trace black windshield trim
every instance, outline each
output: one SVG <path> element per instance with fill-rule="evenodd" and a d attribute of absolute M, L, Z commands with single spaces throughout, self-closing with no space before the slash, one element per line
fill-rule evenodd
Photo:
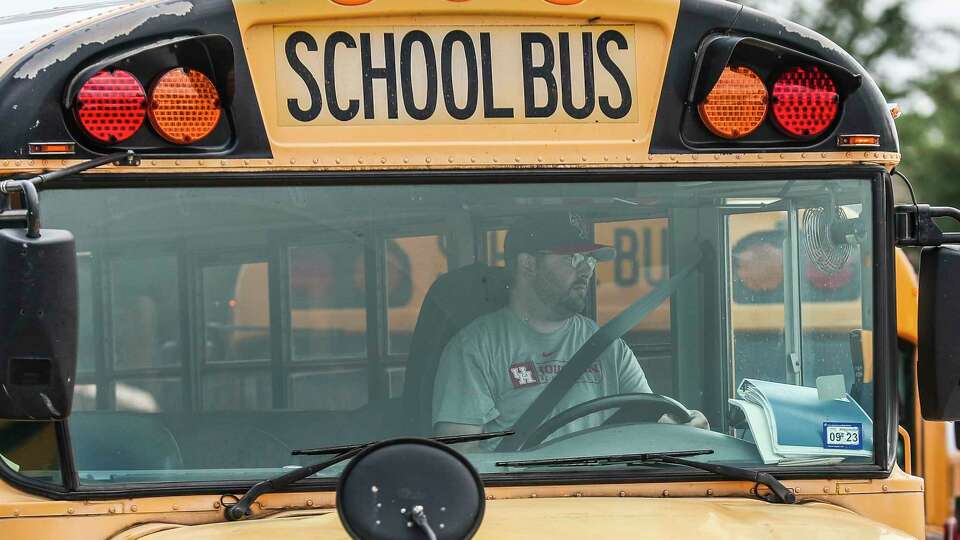
<path fill-rule="evenodd" d="M 870 181 L 873 187 L 874 311 L 875 320 L 886 317 L 892 328 L 877 328 L 874 334 L 874 356 L 877 372 L 886 374 L 874 390 L 874 462 L 868 464 L 756 469 L 773 474 L 779 480 L 871 478 L 888 479 L 895 463 L 897 403 L 888 397 L 895 388 L 896 364 L 891 358 L 895 356 L 896 321 L 890 310 L 895 309 L 894 290 L 888 290 L 893 279 L 891 227 L 886 226 L 890 213 L 889 175 L 882 165 L 852 164 L 854 165 L 769 168 L 675 168 L 436 170 L 332 172 L 320 171 L 298 173 L 284 172 L 181 174 L 118 173 L 114 174 L 89 173 L 44 184 L 40 190 L 183 187 L 288 186 L 293 185 L 338 186 L 480 183 L 542 183 L 583 181 L 586 177 L 591 182 L 690 181 L 820 180 L 847 179 Z M 15 472 L 0 460 L 0 479 L 28 493 L 56 500 L 99 500 L 112 498 L 221 493 L 233 490 L 244 491 L 255 485 L 256 481 L 196 482 L 171 482 L 120 484 L 103 487 L 80 484 L 75 490 L 35 480 Z M 595 471 L 541 474 L 519 473 L 481 475 L 486 486 L 568 485 L 674 481 L 663 474 L 653 478 L 635 473 L 622 474 L 608 469 L 604 475 L 597 475 Z M 285 492 L 326 491 L 335 489 L 336 479 L 304 480 Z M 676 481 L 720 481 L 713 475 L 681 472 Z M 71 469 L 63 460 L 73 460 L 73 456 L 61 456 L 61 470 Z"/>

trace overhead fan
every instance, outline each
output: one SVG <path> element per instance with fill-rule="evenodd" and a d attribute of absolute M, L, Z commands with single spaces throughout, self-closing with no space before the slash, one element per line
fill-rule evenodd
<path fill-rule="evenodd" d="M 835 204 L 832 195 L 828 203 L 818 207 L 809 208 L 804 211 L 801 226 L 804 247 L 810 259 L 818 270 L 826 274 L 834 274 L 841 271 L 847 263 L 853 252 L 855 246 L 863 240 L 863 222 L 858 218 L 849 217 L 842 207 Z"/>

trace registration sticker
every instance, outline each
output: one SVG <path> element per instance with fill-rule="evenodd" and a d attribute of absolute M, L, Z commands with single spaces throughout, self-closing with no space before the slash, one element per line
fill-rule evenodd
<path fill-rule="evenodd" d="M 863 435 L 862 424 L 856 423 L 823 422 L 823 447 L 834 449 L 863 449 Z"/>

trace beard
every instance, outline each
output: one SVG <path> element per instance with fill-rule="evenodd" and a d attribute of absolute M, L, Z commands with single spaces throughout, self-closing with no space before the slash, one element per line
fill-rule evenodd
<path fill-rule="evenodd" d="M 583 311 L 586 305 L 587 290 L 589 283 L 589 278 L 584 279 L 578 278 L 568 286 L 563 285 L 550 272 L 542 271 L 537 273 L 533 283 L 533 289 L 542 303 L 553 311 L 561 321 Z"/>

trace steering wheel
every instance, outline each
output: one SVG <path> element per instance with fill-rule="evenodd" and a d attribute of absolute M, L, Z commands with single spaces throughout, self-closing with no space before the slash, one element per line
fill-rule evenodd
<path fill-rule="evenodd" d="M 550 435 L 560 428 L 576 420 L 593 413 L 618 407 L 622 410 L 606 421 L 608 424 L 617 417 L 613 423 L 621 423 L 628 420 L 634 422 L 657 422 L 664 414 L 668 414 L 680 423 L 690 422 L 693 417 L 689 410 L 677 401 L 667 396 L 649 393 L 625 393 L 601 397 L 578 404 L 554 416 L 543 423 L 520 444 L 518 449 L 523 450 L 540 444 Z"/>

